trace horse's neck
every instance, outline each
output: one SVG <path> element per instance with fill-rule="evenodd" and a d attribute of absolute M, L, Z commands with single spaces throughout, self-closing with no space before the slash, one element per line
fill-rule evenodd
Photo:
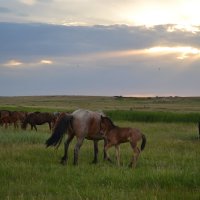
<path fill-rule="evenodd" d="M 116 128 L 118 127 L 109 121 L 108 124 L 108 129 L 109 131 Z"/>

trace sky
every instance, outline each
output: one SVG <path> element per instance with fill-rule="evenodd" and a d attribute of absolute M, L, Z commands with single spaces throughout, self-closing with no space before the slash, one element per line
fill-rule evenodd
<path fill-rule="evenodd" d="M 200 96 L 199 86 L 200 82 L 200 14 L 199 10 L 200 1 L 196 0 L 142 0 L 138 1 L 134 0 L 30 0 L 0 0 L 0 96 L 58 95 L 71 95 L 114 96 L 118 95 L 127 96 Z"/>

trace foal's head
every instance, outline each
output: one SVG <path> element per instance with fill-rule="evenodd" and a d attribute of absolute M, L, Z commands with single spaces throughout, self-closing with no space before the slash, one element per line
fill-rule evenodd
<path fill-rule="evenodd" d="M 110 118 L 103 116 L 101 116 L 100 127 L 100 132 L 104 135 L 106 135 L 109 131 L 115 127 L 115 126 L 111 120 Z"/>

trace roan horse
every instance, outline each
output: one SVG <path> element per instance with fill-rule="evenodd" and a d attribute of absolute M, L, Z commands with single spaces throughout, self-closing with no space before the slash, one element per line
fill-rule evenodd
<path fill-rule="evenodd" d="M 142 138 L 141 148 L 141 152 L 144 148 L 146 143 L 146 139 L 145 135 L 141 133 L 138 129 L 132 128 L 122 128 L 115 125 L 113 123 L 110 118 L 102 116 L 101 119 L 101 131 L 104 135 L 107 141 L 106 140 L 107 143 L 105 147 L 105 152 L 107 156 L 107 158 L 110 162 L 110 158 L 108 156 L 107 151 L 110 147 L 115 146 L 116 151 L 116 155 L 118 166 L 120 165 L 120 154 L 119 145 L 122 143 L 130 142 L 132 148 L 134 152 L 131 162 L 129 166 L 134 168 L 136 165 L 136 163 L 140 153 L 140 149 L 137 146 L 137 142 L 141 140 Z"/>
<path fill-rule="evenodd" d="M 34 113 L 29 113 L 24 120 L 21 127 L 22 129 L 26 129 L 27 125 L 30 124 L 31 126 L 31 131 L 33 128 L 34 127 L 37 132 L 37 128 L 36 125 L 41 125 L 48 122 L 50 131 L 52 128 L 52 124 L 54 124 L 56 120 L 56 116 L 55 118 L 54 114 L 46 112 L 42 113 L 38 112 L 32 112 Z"/>
<path fill-rule="evenodd" d="M 74 165 L 78 165 L 78 155 L 81 145 L 82 145 L 85 138 L 89 140 L 93 140 L 94 144 L 94 158 L 93 163 L 97 163 L 98 145 L 98 141 L 104 139 L 102 134 L 100 132 L 100 127 L 101 113 L 91 111 L 87 110 L 81 110 L 81 109 L 73 112 L 72 114 L 62 113 L 60 115 L 56 122 L 52 135 L 46 142 L 46 146 L 59 146 L 61 142 L 65 132 L 67 132 L 68 136 L 66 142 L 65 140 L 64 149 L 64 155 L 61 160 L 61 164 L 66 164 L 68 159 L 68 148 L 70 143 L 74 137 L 75 135 L 77 139 L 77 142 L 74 149 Z M 105 158 L 105 152 L 104 154 L 104 160 Z"/>

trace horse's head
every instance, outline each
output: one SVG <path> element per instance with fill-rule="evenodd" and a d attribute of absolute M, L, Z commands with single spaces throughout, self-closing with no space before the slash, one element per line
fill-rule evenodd
<path fill-rule="evenodd" d="M 112 128 L 115 127 L 115 126 L 109 117 L 103 116 L 101 116 L 100 125 L 100 133 L 105 136 L 106 135 L 107 135 Z"/>

